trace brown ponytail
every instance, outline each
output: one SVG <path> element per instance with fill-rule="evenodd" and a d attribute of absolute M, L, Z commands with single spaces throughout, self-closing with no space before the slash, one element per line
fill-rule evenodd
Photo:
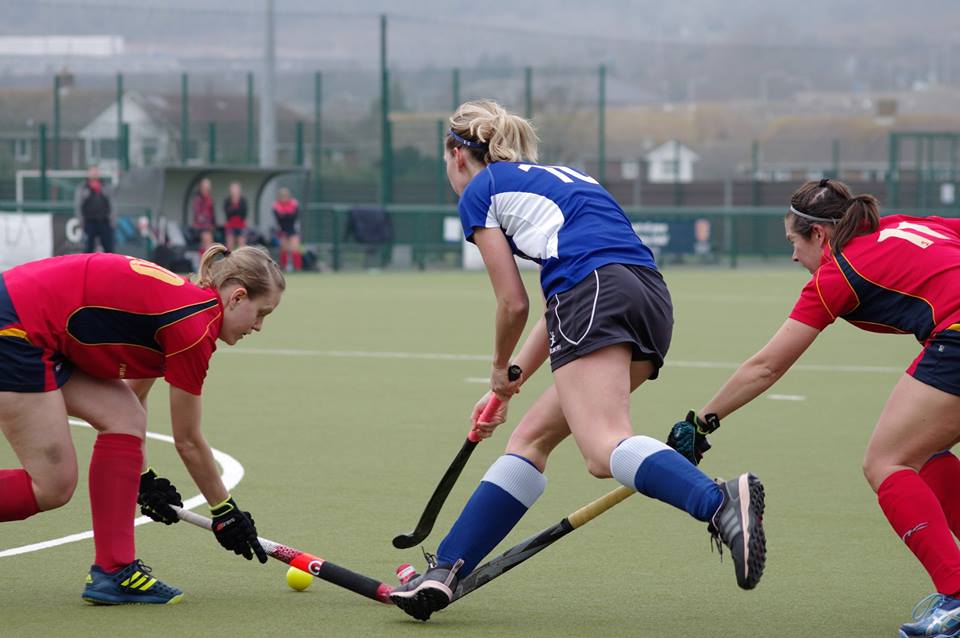
<path fill-rule="evenodd" d="M 283 291 L 285 287 L 285 279 L 279 267 L 266 251 L 257 247 L 245 246 L 230 252 L 223 244 L 216 243 L 208 247 L 201 258 L 196 284 L 202 287 L 210 287 L 218 290 L 227 283 L 234 282 L 244 287 L 251 298 L 256 298 L 273 290 Z"/>
<path fill-rule="evenodd" d="M 791 198 L 791 212 L 787 215 L 792 218 L 792 231 L 807 239 L 811 236 L 815 224 L 834 227 L 834 232 L 830 242 L 831 249 L 834 253 L 838 252 L 854 237 L 876 231 L 879 223 L 879 202 L 874 196 L 867 194 L 853 196 L 846 184 L 838 180 L 825 179 L 806 182 L 794 192 Z"/>
<path fill-rule="evenodd" d="M 831 240 L 831 248 L 834 253 L 839 252 L 850 240 L 859 235 L 868 234 L 875 231 L 879 224 L 879 202 L 875 197 L 869 194 L 861 194 L 849 200 L 849 204 L 835 228 L 835 232 Z"/>

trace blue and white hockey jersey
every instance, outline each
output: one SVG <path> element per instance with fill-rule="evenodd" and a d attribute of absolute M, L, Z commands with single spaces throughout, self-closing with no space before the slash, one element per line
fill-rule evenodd
<path fill-rule="evenodd" d="M 502 228 L 516 255 L 541 264 L 541 284 L 546 298 L 570 289 L 595 269 L 610 263 L 633 264 L 656 269 L 653 253 L 639 239 L 622 209 L 607 191 L 593 178 L 568 167 L 506 162 L 497 162 L 489 165 L 471 180 L 459 200 L 459 212 L 466 239 L 472 242 L 475 228 Z"/>

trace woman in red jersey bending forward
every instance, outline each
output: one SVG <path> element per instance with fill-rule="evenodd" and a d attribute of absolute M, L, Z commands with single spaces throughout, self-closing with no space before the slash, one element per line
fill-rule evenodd
<path fill-rule="evenodd" d="M 0 470 L 0 521 L 22 520 L 38 512 L 57 508 L 71 500 L 77 481 L 77 462 L 67 420 L 68 414 L 88 421 L 98 432 L 90 463 L 89 485 L 96 556 L 82 596 L 87 602 L 105 604 L 143 603 L 172 604 L 181 600 L 182 592 L 155 579 L 135 555 L 133 523 L 137 501 L 151 518 L 169 523 L 178 520 L 170 504 L 182 505 L 175 488 L 148 469 L 143 474 L 146 413 L 141 401 L 155 378 L 162 377 L 169 383 L 172 430 L 181 459 L 211 507 L 216 538 L 228 550 L 267 562 L 251 516 L 238 509 L 220 478 L 211 450 L 201 432 L 201 388 L 218 338 L 230 345 L 263 326 L 264 317 L 278 307 L 285 285 L 283 274 L 265 251 L 247 246 L 231 253 L 217 243 L 203 255 L 196 284 L 145 260 L 114 254 L 82 254 L 39 260 L 10 269 L 0 276 L 0 427 L 23 467 Z"/>
<path fill-rule="evenodd" d="M 793 258 L 813 275 L 786 321 L 761 350 L 744 362 L 702 410 L 674 426 L 669 442 L 697 463 L 709 447 L 704 436 L 720 425 L 718 421 L 765 392 L 789 369 L 829 324 L 840 318 L 868 331 L 915 335 L 923 347 L 893 389 L 871 436 L 863 463 L 865 477 L 878 496 L 879 504 L 894 530 L 925 567 L 937 590 L 913 621 L 900 627 L 901 636 L 959 636 L 960 628 L 960 552 L 951 534 L 960 536 L 960 462 L 949 450 L 960 438 L 960 220 L 935 217 L 879 216 L 877 199 L 870 195 L 854 196 L 842 182 L 827 179 L 807 182 L 794 193 L 785 220 L 786 239 L 793 245 Z"/>

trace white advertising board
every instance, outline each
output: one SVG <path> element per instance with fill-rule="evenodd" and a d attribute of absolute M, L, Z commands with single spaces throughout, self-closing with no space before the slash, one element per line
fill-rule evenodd
<path fill-rule="evenodd" d="M 52 256 L 53 248 L 52 215 L 48 213 L 30 214 L 0 211 L 0 272 L 23 263 Z"/>

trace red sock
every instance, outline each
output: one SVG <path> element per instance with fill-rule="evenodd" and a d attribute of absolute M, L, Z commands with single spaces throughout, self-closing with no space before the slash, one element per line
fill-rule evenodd
<path fill-rule="evenodd" d="M 295 270 L 302 271 L 303 266 L 302 261 L 302 254 L 299 252 L 291 252 L 292 256 Z"/>
<path fill-rule="evenodd" d="M 39 508 L 32 485 L 32 479 L 24 468 L 0 470 L 0 522 L 9 521 L 23 520 L 39 512 Z"/>
<path fill-rule="evenodd" d="M 960 459 L 950 452 L 943 452 L 933 457 L 921 468 L 919 475 L 935 494 L 946 516 L 950 529 L 956 537 L 960 538 L 960 493 L 957 489 L 960 484 Z"/>
<path fill-rule="evenodd" d="M 288 259 L 288 253 L 284 250 L 280 250 L 280 256 L 279 265 L 281 270 L 285 270 L 287 265 Z"/>
<path fill-rule="evenodd" d="M 143 460 L 142 441 L 134 435 L 105 433 L 97 436 L 89 469 L 89 486 L 96 558 L 94 563 L 108 573 L 115 572 L 135 560 L 134 523 L 140 474 Z"/>
<path fill-rule="evenodd" d="M 885 479 L 878 489 L 878 501 L 885 515 L 897 534 L 921 562 L 930 576 L 938 592 L 949 595 L 960 591 L 960 552 L 951 533 L 945 516 L 933 492 L 914 470 L 902 470 L 892 474 Z"/>

